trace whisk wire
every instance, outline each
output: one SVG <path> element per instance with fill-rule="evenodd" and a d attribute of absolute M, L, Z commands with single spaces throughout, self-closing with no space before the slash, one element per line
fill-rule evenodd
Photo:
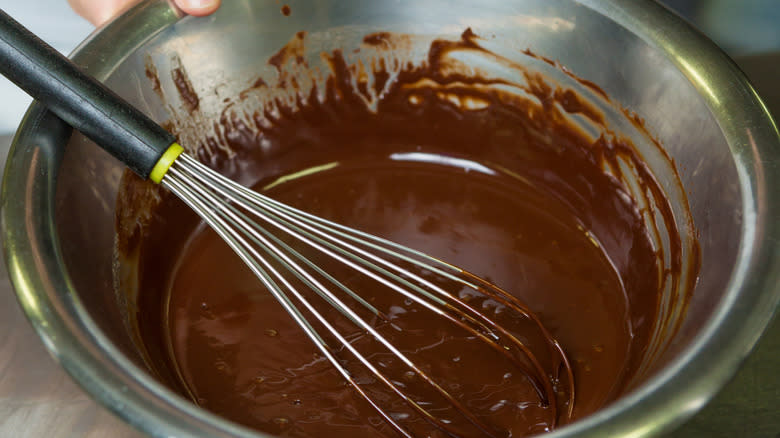
<path fill-rule="evenodd" d="M 398 264 L 392 263 L 371 252 L 376 251 L 481 293 L 536 323 L 545 337 L 554 343 L 550 353 L 555 364 L 559 359 L 568 371 L 570 389 L 569 418 L 573 405 L 573 386 L 570 367 L 563 351 L 533 314 L 516 299 L 501 289 L 463 270 L 420 252 L 381 238 L 308 214 L 250 190 L 216 173 L 186 154 L 182 154 L 163 179 L 162 183 L 196 211 L 232 248 L 300 326 L 317 347 L 352 387 L 396 430 L 404 436 L 412 435 L 378 405 L 355 380 L 335 355 L 333 349 L 319 334 L 285 292 L 289 292 L 339 343 L 380 381 L 415 411 L 448 435 L 457 436 L 455 431 L 402 391 L 351 344 L 260 251 L 268 255 L 282 267 L 353 323 L 382 345 L 445 399 L 472 424 L 491 437 L 496 436 L 487 425 L 439 385 L 319 280 L 326 281 L 387 323 L 391 323 L 389 317 L 272 232 L 249 217 L 246 212 L 348 267 L 372 279 L 464 329 L 523 369 L 542 400 L 551 408 L 553 419 L 557 419 L 556 398 L 554 390 L 537 358 L 524 343 L 493 320 L 443 288 Z M 530 363 L 530 368 L 516 356 L 504 342 L 516 346 Z"/>
<path fill-rule="evenodd" d="M 424 269 L 442 277 L 456 282 L 473 290 L 484 293 L 491 289 L 493 298 L 500 298 L 502 304 L 512 307 L 514 311 L 534 321 L 550 340 L 552 338 L 535 315 L 526 308 L 514 297 L 499 288 L 464 270 L 421 252 L 396 243 L 328 220 L 299 210 L 251 190 L 231 180 L 214 173 L 204 165 L 190 157 L 186 157 L 187 164 L 198 171 L 193 176 L 202 181 L 209 181 L 210 185 L 224 184 L 229 190 L 223 192 L 224 196 L 235 202 L 247 202 L 260 209 L 275 220 L 262 219 L 288 233 L 290 232 L 279 224 L 285 225 L 330 248 L 339 252 L 355 261 L 389 276 L 394 281 L 401 281 L 406 286 L 442 305 L 448 305 L 443 300 L 432 295 L 424 289 L 400 277 L 392 275 L 367 262 L 364 258 L 368 258 L 376 262 L 428 287 L 439 295 L 457 304 L 463 304 L 448 291 L 403 268 L 362 249 L 358 248 L 336 238 L 338 236 Z M 303 230 L 300 226 L 320 236 L 333 241 L 336 245 L 327 242 Z M 496 338 L 487 327 L 478 322 L 471 320 L 490 335 Z M 408 298 L 418 301 L 416 294 L 408 294 L 398 290 Z M 231 189 L 243 195 L 241 201 L 231 194 Z M 356 252 L 357 256 L 341 248 L 338 244 Z M 443 269 L 443 267 L 466 277 L 460 277 Z M 476 316 L 485 316 L 475 310 L 470 309 Z M 562 349 L 556 347 L 556 353 L 564 354 Z M 276 213 L 280 210 L 286 213 L 279 217 Z M 523 350 L 522 342 L 515 339 Z"/>
<path fill-rule="evenodd" d="M 259 216 L 268 223 L 337 259 L 354 269 L 358 270 L 436 313 L 443 314 L 440 310 L 429 303 L 423 302 L 417 294 L 411 293 L 397 286 L 397 282 L 434 301 L 441 306 L 447 306 L 447 302 L 405 278 L 409 278 L 434 291 L 441 296 L 455 302 L 459 301 L 446 290 L 403 268 L 362 249 L 338 239 L 334 236 L 340 236 L 380 251 L 392 257 L 403 260 L 478 291 L 482 288 L 450 273 L 390 249 L 360 239 L 347 233 L 338 231 L 340 229 L 414 254 L 463 274 L 460 269 L 419 252 L 403 247 L 394 243 L 308 214 L 251 191 L 230 180 L 221 181 L 219 175 L 213 175 L 200 163 L 189 158 L 193 167 L 204 172 L 192 174 L 193 177 L 217 190 L 216 184 L 224 183 L 244 196 L 240 198 L 227 191 L 219 192 L 230 200 L 248 209 L 253 206 L 259 208 L 263 214 Z M 377 277 L 350 263 L 356 262 L 387 277 L 390 281 Z M 492 331 L 481 323 L 465 315 L 460 315 L 481 327 L 489 336 L 498 339 Z M 310 239 L 349 258 L 349 262 L 305 239 Z M 401 276 L 396 275 L 365 259 L 373 261 L 398 272 Z M 265 229 L 249 221 L 256 228 L 266 233 Z M 305 216 L 302 220 L 290 215 Z M 282 209 L 287 213 L 279 213 L 276 209 Z M 529 312 L 522 310 L 522 314 L 527 316 Z M 323 227 L 322 231 L 314 227 Z"/>
<path fill-rule="evenodd" d="M 187 157 L 193 168 L 200 172 L 191 172 L 191 176 L 234 203 L 248 210 L 255 206 L 254 212 L 260 219 L 371 278 L 388 287 L 475 335 L 492 348 L 526 371 L 541 399 L 555 411 L 554 390 L 544 377 L 544 370 L 528 347 L 511 334 L 478 311 L 441 288 L 416 274 L 336 237 L 342 235 L 356 242 L 365 243 L 347 233 L 340 233 L 326 226 L 337 224 L 305 214 L 313 220 L 306 221 L 294 217 L 305 213 L 259 194 L 213 172 L 200 163 Z M 506 347 L 498 344 L 499 338 L 493 330 L 503 333 L 509 342 L 520 349 L 531 363 L 533 370 L 518 361 Z M 386 248 L 373 246 L 392 256 L 404 257 L 427 270 L 434 269 L 443 274 L 447 273 Z M 458 279 L 460 283 L 482 292 L 486 290 L 462 279 Z M 430 293 L 421 286 L 428 287 L 442 297 L 449 299 L 449 303 Z M 440 306 L 456 314 L 458 319 L 443 311 Z M 284 206 L 285 213 L 268 207 Z M 517 308 L 518 313 L 528 316 L 529 312 Z M 348 231 L 365 234 L 342 226 L 337 227 Z M 464 321 L 477 326 L 479 331 L 467 325 Z M 383 267 L 390 268 L 403 276 L 394 274 Z M 326 223 L 324 230 L 317 228 L 322 222 Z M 228 191 L 218 188 L 222 184 L 227 185 Z M 426 302 L 423 297 L 433 300 L 436 304 Z M 344 258 L 332 252 L 337 252 L 349 259 Z M 374 241 L 384 241 L 375 236 Z M 429 256 L 423 255 L 427 259 L 436 260 Z M 483 322 L 493 327 L 492 331 Z M 256 228 L 263 229 L 250 221 Z M 466 309 L 469 314 L 464 313 L 461 309 Z M 415 280 L 419 285 L 406 279 Z M 450 266 L 439 261 L 442 266 Z M 458 272 L 465 272 L 453 267 Z M 375 271 L 370 272 L 362 267 Z M 406 286 L 410 291 L 400 286 Z"/>
<path fill-rule="evenodd" d="M 390 425 L 399 433 L 407 438 L 414 438 L 406 430 L 377 404 L 354 379 L 347 369 L 342 365 L 332 352 L 328 345 L 321 337 L 305 317 L 278 285 L 241 245 L 251 248 L 235 231 L 231 231 L 223 219 L 212 212 L 220 208 L 219 204 L 206 204 L 201 196 L 192 196 L 180 178 L 170 178 L 166 175 L 163 184 L 187 204 L 198 212 L 207 224 L 212 227 L 219 236 L 223 238 L 252 271 L 262 282 L 312 341 L 318 349 L 337 371 L 383 418 Z M 345 345 L 349 344 L 336 331 L 335 336 Z M 299 298 L 296 290 L 290 285 L 290 290 Z M 335 332 L 325 320 L 325 326 Z M 171 169 L 170 173 L 175 174 L 175 170 Z M 385 383 L 394 387 L 389 381 Z M 315 317 L 319 314 L 314 310 Z M 261 256 L 257 258 L 264 260 Z"/>
<path fill-rule="evenodd" d="M 405 401 L 409 406 L 448 433 L 453 434 L 451 428 L 434 416 L 405 394 L 349 343 L 308 300 L 252 246 L 235 230 L 242 230 L 252 236 L 254 241 L 267 252 L 279 260 L 284 262 L 285 268 L 306 278 L 306 284 L 320 294 L 324 294 L 337 309 L 378 341 L 457 409 L 469 421 L 491 437 L 495 436 L 486 425 L 425 373 L 413 362 L 378 332 L 303 268 L 267 240 L 251 226 L 251 222 L 246 222 L 228 208 L 228 204 L 224 203 L 197 181 L 189 181 L 187 186 L 198 194 L 198 199 L 194 206 L 205 216 L 212 216 L 207 222 L 211 225 L 217 222 L 221 237 L 229 236 L 227 240 L 230 245 L 263 281 L 266 286 L 272 287 L 274 296 L 286 302 L 290 302 L 273 281 L 268 280 L 264 270 L 260 268 L 248 253 L 262 262 L 266 269 L 272 272 L 308 311 L 357 359 L 378 379 Z M 168 172 L 174 179 L 187 180 L 186 175 L 174 167 Z M 319 345 L 328 345 L 313 331 L 308 336 Z M 234 225 L 235 229 L 230 228 L 222 217 L 213 212 L 217 211 L 227 216 Z M 284 309 L 300 316 L 300 312 L 292 305 Z M 331 362 L 340 369 L 346 371 L 335 358 Z M 182 184 L 172 183 L 170 185 L 180 189 Z M 234 202 L 241 204 L 241 200 L 235 199 Z M 348 379 L 355 387 L 354 380 Z M 362 271 L 369 275 L 373 275 L 367 271 Z M 311 329 L 307 321 L 306 325 Z"/>

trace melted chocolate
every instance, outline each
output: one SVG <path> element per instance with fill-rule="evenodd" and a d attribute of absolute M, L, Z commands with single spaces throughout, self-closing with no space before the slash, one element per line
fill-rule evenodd
<path fill-rule="evenodd" d="M 460 295 L 523 339 L 546 367 L 543 377 L 522 370 L 452 323 L 365 279 L 357 278 L 325 259 L 317 259 L 326 269 L 348 278 L 344 281 L 387 316 L 388 322 L 374 318 L 374 326 L 487 425 L 492 436 L 525 436 L 546 431 L 594 412 L 624 392 L 642 361 L 658 316 L 659 295 L 668 275 L 679 275 L 680 246 L 668 200 L 630 143 L 606 130 L 594 141 L 564 115 L 579 114 L 604 127 L 604 116 L 575 92 L 549 86 L 542 78 L 515 66 L 526 77 L 525 97 L 500 88 L 510 82 L 457 72 L 443 62 L 453 50 L 482 50 L 468 30 L 460 41 L 434 41 L 423 66 L 408 65 L 392 76 L 380 62 L 372 67 L 373 84 L 362 81 L 361 70 L 337 51 L 326 55 L 332 72 L 322 89 L 314 88 L 291 105 L 284 100 L 242 119 L 226 109 L 214 135 L 205 137 L 196 152 L 201 161 L 273 198 L 319 216 L 398 242 L 462 267 L 508 291 L 531 309 L 562 347 L 572 367 L 573 384 L 557 359 L 549 359 L 550 344 L 521 318 L 508 317 L 505 307 L 482 295 Z M 138 329 L 152 369 L 167 384 L 205 408 L 244 425 L 284 436 L 395 436 L 388 424 L 348 385 L 238 257 L 182 203 L 127 174 L 118 206 L 118 253 L 139 255 Z M 321 306 L 354 344 L 407 392 L 463 436 L 477 436 L 481 432 L 370 338 Z M 628 161 L 672 234 L 670 266 L 666 267 L 640 210 L 618 171 L 605 172 L 604 165 Z M 421 436 L 446 436 L 363 371 L 349 354 L 338 351 L 357 381 L 409 430 Z M 277 85 L 260 79 L 239 98 L 288 86 L 296 79 L 284 67 L 290 63 L 303 65 L 303 32 L 268 62 L 280 71 Z M 198 109 L 198 98 L 185 74 L 172 73 L 189 113 Z M 401 37 L 383 33 L 366 36 L 365 46 L 392 48 Z M 546 379 L 557 394 L 547 398 L 539 379 Z M 131 212 L 145 199 L 154 199 L 140 215 Z M 583 85 L 605 96 L 599 88 L 585 80 Z M 369 96 L 380 96 L 375 107 L 367 104 Z"/>
<path fill-rule="evenodd" d="M 178 57 L 174 57 L 172 61 L 175 67 L 171 69 L 171 76 L 182 102 L 188 113 L 192 113 L 198 110 L 200 103 L 200 99 L 193 87 L 191 82 L 185 72 Z"/>

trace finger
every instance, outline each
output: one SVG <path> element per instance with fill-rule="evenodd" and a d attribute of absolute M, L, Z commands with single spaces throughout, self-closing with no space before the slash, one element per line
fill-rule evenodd
<path fill-rule="evenodd" d="M 203 16 L 208 15 L 216 11 L 220 5 L 220 0 L 176 0 L 177 6 L 184 12 L 190 15 L 199 16 Z"/>
<path fill-rule="evenodd" d="M 96 26 L 100 26 L 137 1 L 136 0 L 67 0 L 75 12 L 89 21 Z"/>

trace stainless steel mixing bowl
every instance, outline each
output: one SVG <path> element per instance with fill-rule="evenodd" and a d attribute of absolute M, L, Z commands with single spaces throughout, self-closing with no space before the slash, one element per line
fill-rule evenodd
<path fill-rule="evenodd" d="M 376 30 L 451 35 L 471 26 L 477 34 L 493 34 L 509 53 L 527 48 L 559 61 L 580 76 L 601 85 L 614 100 L 640 114 L 678 166 L 699 235 L 702 258 L 700 277 L 682 326 L 646 378 L 629 393 L 592 416 L 553 432 L 550 437 L 652 436 L 678 425 L 700 408 L 734 374 L 772 316 L 780 298 L 780 139 L 775 125 L 743 74 L 711 42 L 654 2 L 634 0 L 424 0 L 367 1 L 361 0 L 288 0 L 293 15 L 282 18 L 278 1 L 229 0 L 213 17 L 199 19 L 182 16 L 165 1 L 145 1 L 94 34 L 72 54 L 76 62 L 158 120 L 169 118 L 168 108 L 157 99 L 144 73 L 147 60 L 165 63 L 175 51 L 198 91 L 242 88 L 244 79 L 261 69 L 264 61 L 299 29 L 319 33 L 335 46 L 344 37 Z M 114 292 L 114 208 L 122 166 L 34 103 L 22 123 L 9 156 L 2 191 L 2 227 L 8 268 L 21 305 L 53 356 L 92 395 L 126 421 L 156 437 L 209 436 L 259 436 L 254 432 L 222 420 L 181 398 L 149 377 L 125 326 L 127 305 Z M 201 104 L 214 113 L 219 108 L 218 100 L 205 94 Z"/>

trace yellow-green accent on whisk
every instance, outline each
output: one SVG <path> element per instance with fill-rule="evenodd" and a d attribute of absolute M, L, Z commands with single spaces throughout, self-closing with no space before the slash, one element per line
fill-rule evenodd
<path fill-rule="evenodd" d="M 155 165 L 148 178 L 155 183 L 159 184 L 164 176 L 177 158 L 184 152 L 184 148 L 177 143 L 172 143 L 163 154 Z"/>

